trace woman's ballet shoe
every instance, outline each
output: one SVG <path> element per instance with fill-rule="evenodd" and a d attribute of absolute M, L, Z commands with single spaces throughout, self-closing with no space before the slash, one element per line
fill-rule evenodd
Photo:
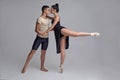
<path fill-rule="evenodd" d="M 62 73 L 63 73 L 63 66 L 62 64 L 59 68 L 59 72 Z"/>
<path fill-rule="evenodd" d="M 100 36 L 100 33 L 96 32 L 94 32 L 90 34 L 92 35 L 90 36 Z"/>

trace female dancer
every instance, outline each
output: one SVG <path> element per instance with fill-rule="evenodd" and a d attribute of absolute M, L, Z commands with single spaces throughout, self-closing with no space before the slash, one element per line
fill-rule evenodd
<path fill-rule="evenodd" d="M 63 71 L 63 66 L 65 58 L 66 53 L 65 55 L 65 49 L 68 49 L 69 45 L 69 36 L 77 37 L 86 36 L 97 36 L 100 34 L 96 32 L 91 33 L 81 32 L 76 32 L 68 29 L 60 25 L 60 17 L 58 13 L 59 11 L 59 5 L 57 4 L 54 5 L 52 5 L 51 8 L 51 13 L 55 16 L 53 17 L 48 17 L 52 19 L 52 24 L 50 28 L 49 26 L 49 29 L 45 32 L 47 33 L 52 30 L 54 30 L 56 42 L 57 53 L 61 53 L 60 64 L 60 73 L 64 72 Z"/>

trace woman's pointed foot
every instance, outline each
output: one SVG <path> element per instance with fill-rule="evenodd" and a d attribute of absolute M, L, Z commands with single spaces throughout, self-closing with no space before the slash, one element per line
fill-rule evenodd
<path fill-rule="evenodd" d="M 96 32 L 94 32 L 90 34 L 92 35 L 90 36 L 100 36 L 100 33 Z"/>
<path fill-rule="evenodd" d="M 59 68 L 59 72 L 62 73 L 63 73 L 63 66 L 62 64 Z"/>

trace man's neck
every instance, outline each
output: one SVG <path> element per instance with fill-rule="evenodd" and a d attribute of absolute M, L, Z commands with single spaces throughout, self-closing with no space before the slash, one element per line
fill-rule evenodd
<path fill-rule="evenodd" d="M 46 18 L 47 18 L 47 16 L 44 12 L 41 16 L 41 17 Z"/>

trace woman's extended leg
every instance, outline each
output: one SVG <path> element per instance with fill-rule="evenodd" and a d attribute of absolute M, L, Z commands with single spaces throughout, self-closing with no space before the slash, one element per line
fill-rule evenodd
<path fill-rule="evenodd" d="M 65 51 L 65 44 L 66 46 L 65 42 L 66 38 L 65 36 L 61 38 L 60 44 L 61 52 L 60 65 L 60 73 L 63 73 L 63 66 L 65 59 L 66 54 Z"/>
<path fill-rule="evenodd" d="M 78 32 L 70 30 L 66 28 L 62 28 L 64 29 L 61 29 L 61 33 L 66 36 L 78 37 L 83 36 L 99 36 L 100 34 L 96 32 L 91 33 L 83 32 Z"/>
<path fill-rule="evenodd" d="M 27 67 L 30 62 L 30 61 L 35 53 L 37 51 L 35 50 L 31 50 L 31 52 L 29 54 L 27 58 L 24 66 L 21 73 L 25 73 Z"/>

